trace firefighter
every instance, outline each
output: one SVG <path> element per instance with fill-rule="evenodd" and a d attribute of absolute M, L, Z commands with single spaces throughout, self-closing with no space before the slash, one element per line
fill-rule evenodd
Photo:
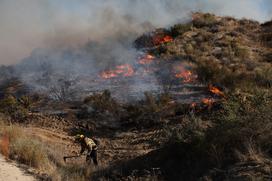
<path fill-rule="evenodd" d="M 81 145 L 81 149 L 79 154 L 77 155 L 79 156 L 83 154 L 86 149 L 87 151 L 86 162 L 89 163 L 93 160 L 93 162 L 96 166 L 98 165 L 97 156 L 97 147 L 96 140 L 94 140 L 83 135 L 76 135 L 75 138 L 75 142 L 80 144 Z"/>

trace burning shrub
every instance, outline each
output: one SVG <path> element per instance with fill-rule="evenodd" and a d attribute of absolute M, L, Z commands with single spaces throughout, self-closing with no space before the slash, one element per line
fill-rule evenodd
<path fill-rule="evenodd" d="M 150 33 L 142 35 L 142 36 L 136 39 L 134 43 L 136 48 L 140 49 L 141 48 L 145 48 L 152 47 L 166 43 L 171 42 L 173 41 L 173 37 L 171 35 L 171 31 L 167 30 L 168 29 L 164 29 L 160 28 L 162 29 L 157 29 L 154 31 Z"/>

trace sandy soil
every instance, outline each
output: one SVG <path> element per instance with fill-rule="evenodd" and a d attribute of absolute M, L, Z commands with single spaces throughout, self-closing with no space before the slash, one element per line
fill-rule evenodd
<path fill-rule="evenodd" d="M 6 161 L 4 157 L 1 154 L 0 157 L 0 181 L 32 181 L 37 180 L 34 177 L 26 173 L 25 172 L 25 171 L 20 168 L 14 163 Z"/>

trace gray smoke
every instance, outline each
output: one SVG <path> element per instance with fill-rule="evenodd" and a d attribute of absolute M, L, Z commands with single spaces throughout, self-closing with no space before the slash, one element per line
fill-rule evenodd
<path fill-rule="evenodd" d="M 133 47 L 132 43 L 137 37 L 143 33 L 159 27 L 167 27 L 177 22 L 183 22 L 190 19 L 190 13 L 194 11 L 200 11 L 216 13 L 216 14 L 234 16 L 240 18 L 244 17 L 261 21 L 271 18 L 268 9 L 266 12 L 258 5 L 266 0 L 230 0 L 226 1 L 210 0 L 105 0 L 81 0 L 77 1 L 57 0 L 0 0 L 0 64 L 12 64 L 20 62 L 16 67 L 16 71 L 22 80 L 33 89 L 40 91 L 48 91 L 52 92 L 53 97 L 65 97 L 68 89 L 70 96 L 79 91 L 84 91 L 89 88 L 95 89 L 95 81 L 99 72 L 110 67 L 123 63 L 134 64 L 138 53 Z M 149 78 L 154 85 L 149 85 L 137 79 L 133 80 L 133 84 L 128 87 L 146 87 L 144 91 L 152 87 L 157 90 L 157 79 L 151 75 Z M 266 5 L 272 4 L 267 0 Z M 135 91 L 135 88 L 131 88 L 131 91 Z M 112 86 L 109 82 L 108 86 Z M 107 86 L 101 88 L 107 88 Z"/>
<path fill-rule="evenodd" d="M 114 36 L 121 31 L 125 34 L 133 33 L 134 34 L 139 34 L 145 31 L 146 27 L 138 25 L 149 23 L 156 27 L 164 27 L 175 22 L 188 18 L 189 12 L 198 10 L 239 17 L 245 17 L 262 21 L 267 20 L 271 18 L 271 10 L 269 15 L 265 8 L 271 8 L 272 4 L 270 0 L 230 0 L 226 1 L 210 0 L 113 0 L 81 0 L 77 1 L 57 0 L 1 0 L 0 3 L 0 60 L 1 64 L 12 64 L 18 62 L 23 58 L 29 56 L 32 50 L 36 48 L 72 46 L 77 46 L 85 43 L 89 40 L 96 40 L 108 38 Z M 263 8 L 259 7 L 261 3 L 266 3 Z"/>

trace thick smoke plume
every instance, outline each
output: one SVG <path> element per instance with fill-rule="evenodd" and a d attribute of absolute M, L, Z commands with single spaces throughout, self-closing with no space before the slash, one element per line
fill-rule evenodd
<path fill-rule="evenodd" d="M 0 0 L 0 64 L 12 64 L 20 62 L 16 67 L 16 73 L 26 84 L 35 89 L 41 91 L 50 91 L 55 93 L 54 96 L 65 97 L 61 91 L 64 86 L 69 87 L 70 93 L 85 90 L 94 85 L 93 83 L 89 85 L 91 78 L 95 79 L 99 71 L 123 63 L 128 63 L 133 64 L 139 53 L 133 47 L 133 42 L 138 36 L 147 31 L 160 27 L 166 27 L 177 22 L 184 22 L 190 20 L 190 13 L 194 11 L 199 11 L 210 12 L 222 15 L 228 15 L 238 17 L 245 17 L 262 21 L 269 19 L 269 10 L 263 11 L 264 3 L 268 8 L 272 3 L 264 0 L 230 0 L 226 1 L 210 0 L 121 0 L 81 0 L 77 1 L 57 0 Z M 135 79 L 131 87 L 139 85 L 145 87 L 140 80 Z M 147 90 L 151 87 L 156 87 L 157 83 L 156 78 L 151 76 L 152 81 L 155 85 L 150 85 Z M 89 79 L 86 83 L 85 79 Z"/>
<path fill-rule="evenodd" d="M 271 10 L 269 14 L 267 8 L 272 7 L 272 2 L 269 0 L 230 0 L 226 1 L 210 0 L 135 0 L 81 0 L 77 1 L 55 0 L 1 0 L 0 3 L 0 64 L 12 64 L 20 61 L 23 57 L 27 57 L 34 48 L 69 46 L 82 44 L 89 40 L 110 38 L 121 32 L 127 36 L 131 33 L 135 34 L 139 34 L 145 31 L 147 27 L 139 25 L 142 24 L 151 24 L 157 27 L 162 26 L 166 26 L 174 22 L 188 18 L 188 13 L 199 10 L 213 12 L 218 14 L 229 15 L 239 17 L 245 17 L 261 21 L 268 20 L 271 16 Z"/>

